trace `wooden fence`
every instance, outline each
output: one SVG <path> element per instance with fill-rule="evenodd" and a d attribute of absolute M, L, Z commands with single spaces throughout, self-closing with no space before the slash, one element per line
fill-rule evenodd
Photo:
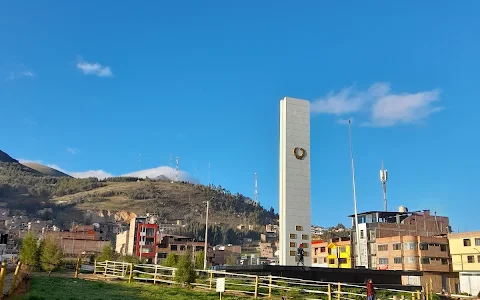
<path fill-rule="evenodd" d="M 366 300 L 366 291 L 364 286 L 340 283 L 324 282 L 274 276 L 262 276 L 246 274 L 230 273 L 225 271 L 205 270 L 195 270 L 197 277 L 196 281 L 191 285 L 206 290 L 215 291 L 217 278 L 225 278 L 225 292 L 239 293 L 250 295 L 255 298 L 264 297 L 275 297 L 286 296 L 292 293 L 302 294 L 304 299 L 345 300 Z M 123 262 L 109 261 L 95 262 L 94 269 L 94 274 L 102 275 L 106 277 L 118 278 L 131 282 L 136 281 L 156 283 L 177 284 L 175 277 L 176 268 L 165 267 L 160 265 L 148 264 L 135 264 Z M 390 299 L 394 300 L 407 299 L 417 300 L 424 299 L 431 299 L 432 294 L 428 295 L 419 291 L 412 292 L 407 290 L 385 289 L 377 289 L 377 300 L 385 300 Z"/>

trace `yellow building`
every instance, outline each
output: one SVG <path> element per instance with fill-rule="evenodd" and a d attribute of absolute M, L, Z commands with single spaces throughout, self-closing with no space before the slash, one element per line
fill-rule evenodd
<path fill-rule="evenodd" d="M 472 232 L 452 233 L 448 235 L 450 252 L 452 259 L 452 268 L 454 272 L 459 272 L 460 286 L 459 291 L 463 293 L 468 293 L 475 296 L 479 293 L 480 289 L 480 231 Z"/>
<path fill-rule="evenodd" d="M 350 241 L 340 241 L 338 242 L 330 242 L 328 246 L 328 251 L 327 260 L 329 268 L 351 268 L 352 264 L 351 263 L 351 248 Z"/>

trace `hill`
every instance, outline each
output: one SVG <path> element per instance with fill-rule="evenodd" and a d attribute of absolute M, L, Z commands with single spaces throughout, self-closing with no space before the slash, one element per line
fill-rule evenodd
<path fill-rule="evenodd" d="M 11 163 L 17 163 L 19 162 L 8 155 L 8 154 L 0 150 L 0 162 Z"/>
<path fill-rule="evenodd" d="M 29 162 L 22 163 L 22 164 L 32 169 L 37 171 L 42 174 L 49 176 L 56 177 L 71 177 L 71 176 L 52 168 L 47 166 L 42 165 L 37 163 L 30 162 Z"/>

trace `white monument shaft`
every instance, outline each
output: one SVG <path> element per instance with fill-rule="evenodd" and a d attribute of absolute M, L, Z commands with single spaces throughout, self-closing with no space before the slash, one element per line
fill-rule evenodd
<path fill-rule="evenodd" d="M 279 228 L 280 232 L 279 241 L 280 245 L 279 260 L 279 265 L 296 265 L 296 250 L 303 242 L 305 254 L 304 261 L 305 266 L 311 266 L 311 235 L 311 206 L 310 199 L 311 195 L 310 160 L 310 105 L 309 101 L 285 97 L 280 103 L 280 154 L 279 177 L 280 219 Z"/>

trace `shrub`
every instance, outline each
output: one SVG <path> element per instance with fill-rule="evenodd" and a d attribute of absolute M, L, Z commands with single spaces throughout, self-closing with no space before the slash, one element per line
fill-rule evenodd
<path fill-rule="evenodd" d="M 38 240 L 30 231 L 24 238 L 22 242 L 22 246 L 19 253 L 20 259 L 23 263 L 29 267 L 29 268 L 34 269 L 37 267 L 39 260 L 39 247 Z"/>
<path fill-rule="evenodd" d="M 41 266 L 43 270 L 48 272 L 50 276 L 52 271 L 56 269 L 62 262 L 63 254 L 62 250 L 59 246 L 58 242 L 55 238 L 51 236 L 47 236 L 44 240 L 42 244 L 40 259 Z"/>
<path fill-rule="evenodd" d="M 177 266 L 177 271 L 176 269 L 175 277 L 176 281 L 182 284 L 183 285 L 189 285 L 194 282 L 195 282 L 196 275 L 192 261 L 192 256 L 190 252 L 186 251 L 185 253 L 180 256 Z"/>
<path fill-rule="evenodd" d="M 169 253 L 164 263 L 162 264 L 166 267 L 175 267 L 177 265 L 178 261 L 178 260 L 177 256 L 173 253 Z"/>

